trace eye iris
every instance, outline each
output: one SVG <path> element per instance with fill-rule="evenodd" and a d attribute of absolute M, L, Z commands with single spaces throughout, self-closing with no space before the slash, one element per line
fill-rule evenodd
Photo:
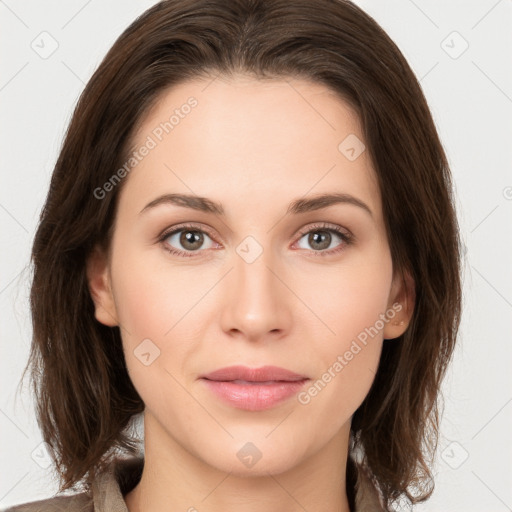
<path fill-rule="evenodd" d="M 321 245 L 316 247 L 318 249 L 325 249 L 329 247 L 331 239 L 331 234 L 327 231 L 314 231 L 309 234 L 308 241 L 313 248 L 318 242 Z"/>
<path fill-rule="evenodd" d="M 180 237 L 180 244 L 187 249 L 192 250 L 200 248 L 203 242 L 204 236 L 198 231 L 186 230 L 188 231 L 183 231 Z M 192 244 L 192 246 L 187 246 L 187 244 Z"/>

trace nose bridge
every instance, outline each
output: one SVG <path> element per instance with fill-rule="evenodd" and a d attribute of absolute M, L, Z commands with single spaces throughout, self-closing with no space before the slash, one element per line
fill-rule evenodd
<path fill-rule="evenodd" d="M 279 267 L 273 256 L 273 252 L 270 247 L 264 248 L 254 237 L 246 237 L 236 249 L 237 254 L 234 255 L 234 267 L 230 275 L 229 291 L 222 315 L 224 329 L 241 331 L 248 337 L 255 339 L 261 338 L 271 331 L 288 329 L 290 314 L 286 288 L 276 276 L 275 267 Z"/>

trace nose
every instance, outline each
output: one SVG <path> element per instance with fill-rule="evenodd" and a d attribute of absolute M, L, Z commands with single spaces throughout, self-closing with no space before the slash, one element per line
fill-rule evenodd
<path fill-rule="evenodd" d="M 271 250 L 265 250 L 253 261 L 241 251 L 234 255 L 234 267 L 225 280 L 225 292 L 222 300 L 220 316 L 222 330 L 232 336 L 254 342 L 270 341 L 285 336 L 290 330 L 292 322 L 292 310 L 294 303 L 294 295 L 287 286 L 286 272 L 283 265 L 280 265 L 276 258 L 272 257 Z"/>

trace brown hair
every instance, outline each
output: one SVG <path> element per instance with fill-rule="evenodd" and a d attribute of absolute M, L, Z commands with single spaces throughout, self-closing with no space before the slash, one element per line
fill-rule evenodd
<path fill-rule="evenodd" d="M 438 438 L 440 385 L 453 351 L 460 319 L 460 245 L 449 166 L 422 90 L 401 52 L 378 24 L 354 4 L 345 0 L 167 0 L 158 3 L 134 21 L 116 41 L 85 88 L 74 112 L 54 170 L 32 249 L 34 271 L 30 300 L 34 333 L 29 362 L 39 424 L 61 478 L 61 491 L 83 482 L 88 488 L 96 472 L 105 467 L 116 452 L 135 453 L 138 444 L 128 432 L 131 418 L 145 408 L 131 382 L 125 364 L 119 328 L 110 328 L 96 321 L 85 271 L 86 260 L 97 243 L 108 249 L 121 183 L 99 201 L 93 193 L 125 163 L 135 129 L 164 90 L 188 79 L 243 73 L 260 79 L 285 77 L 302 78 L 326 85 L 354 108 L 360 116 L 367 148 L 377 174 L 394 271 L 409 272 L 415 283 L 414 313 L 409 327 L 400 338 L 384 342 L 380 365 L 371 390 L 352 419 L 353 444 L 364 452 L 365 461 L 388 504 L 404 495 L 414 502 L 426 499 L 434 488 L 429 466 Z"/>

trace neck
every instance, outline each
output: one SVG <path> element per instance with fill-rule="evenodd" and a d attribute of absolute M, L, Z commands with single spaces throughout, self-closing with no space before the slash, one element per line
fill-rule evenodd
<path fill-rule="evenodd" d="M 144 466 L 140 482 L 124 497 L 128 508 L 129 512 L 168 512 L 173 509 L 191 512 L 262 512 L 280 512 L 284 509 L 290 512 L 333 512 L 350 512 L 346 491 L 346 469 L 350 425 L 341 429 L 322 449 L 278 474 L 263 471 L 257 476 L 239 475 L 235 470 L 228 472 L 220 470 L 186 450 L 166 432 L 153 416 L 146 411 L 144 418 L 145 445 L 144 456 Z"/>

